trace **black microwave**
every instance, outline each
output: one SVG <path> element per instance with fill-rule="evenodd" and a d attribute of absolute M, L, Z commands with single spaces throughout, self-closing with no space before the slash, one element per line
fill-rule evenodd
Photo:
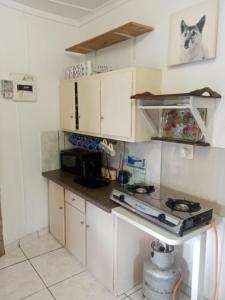
<path fill-rule="evenodd" d="M 81 178 L 85 180 L 85 181 L 89 181 L 94 180 L 101 177 L 102 156 L 101 152 L 94 151 L 90 151 L 80 148 L 76 148 L 74 149 L 61 151 L 60 154 L 61 169 L 69 172 L 75 175 L 79 178 Z"/>

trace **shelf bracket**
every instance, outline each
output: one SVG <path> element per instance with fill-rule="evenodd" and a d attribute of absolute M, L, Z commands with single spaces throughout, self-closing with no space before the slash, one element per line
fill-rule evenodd
<path fill-rule="evenodd" d="M 205 142 L 209 142 L 210 144 L 211 140 L 211 139 L 205 123 L 202 118 L 200 113 L 198 109 L 192 106 L 191 108 L 190 106 L 190 109 L 194 118 L 196 121 L 198 125 L 198 126 L 200 129 L 205 138 Z"/>
<path fill-rule="evenodd" d="M 149 129 L 150 129 L 153 136 L 158 134 L 158 130 L 151 118 L 147 113 L 145 110 L 141 110 L 141 112 L 144 118 L 148 125 Z"/>

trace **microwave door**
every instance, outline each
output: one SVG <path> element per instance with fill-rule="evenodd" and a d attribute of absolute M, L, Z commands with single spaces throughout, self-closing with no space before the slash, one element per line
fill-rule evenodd
<path fill-rule="evenodd" d="M 101 164 L 99 164 L 98 160 L 94 159 L 88 159 L 83 161 L 83 177 L 88 181 L 93 181 L 97 179 L 97 178 L 101 176 Z"/>
<path fill-rule="evenodd" d="M 81 171 L 80 169 L 80 165 L 79 161 L 76 156 L 72 155 L 65 155 L 62 157 L 62 161 L 61 165 L 63 166 L 63 169 L 68 171 L 74 174 L 79 175 L 80 175 Z"/>

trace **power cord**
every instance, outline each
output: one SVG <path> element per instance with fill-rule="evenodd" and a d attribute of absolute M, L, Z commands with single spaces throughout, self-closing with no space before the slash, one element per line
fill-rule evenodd
<path fill-rule="evenodd" d="M 172 299 L 175 300 L 176 300 L 177 292 L 177 291 L 179 288 L 182 282 L 183 278 L 183 273 L 180 273 L 180 276 L 176 283 L 176 284 L 173 291 Z"/>

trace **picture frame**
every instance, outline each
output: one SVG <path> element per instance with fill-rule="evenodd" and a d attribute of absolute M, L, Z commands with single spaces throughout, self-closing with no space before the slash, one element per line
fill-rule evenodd
<path fill-rule="evenodd" d="M 170 27 L 169 54 L 168 61 L 168 65 L 171 66 L 181 65 L 196 62 L 205 61 L 216 57 L 218 24 L 218 12 L 219 0 L 205 0 L 205 1 L 176 13 L 171 16 Z"/>

